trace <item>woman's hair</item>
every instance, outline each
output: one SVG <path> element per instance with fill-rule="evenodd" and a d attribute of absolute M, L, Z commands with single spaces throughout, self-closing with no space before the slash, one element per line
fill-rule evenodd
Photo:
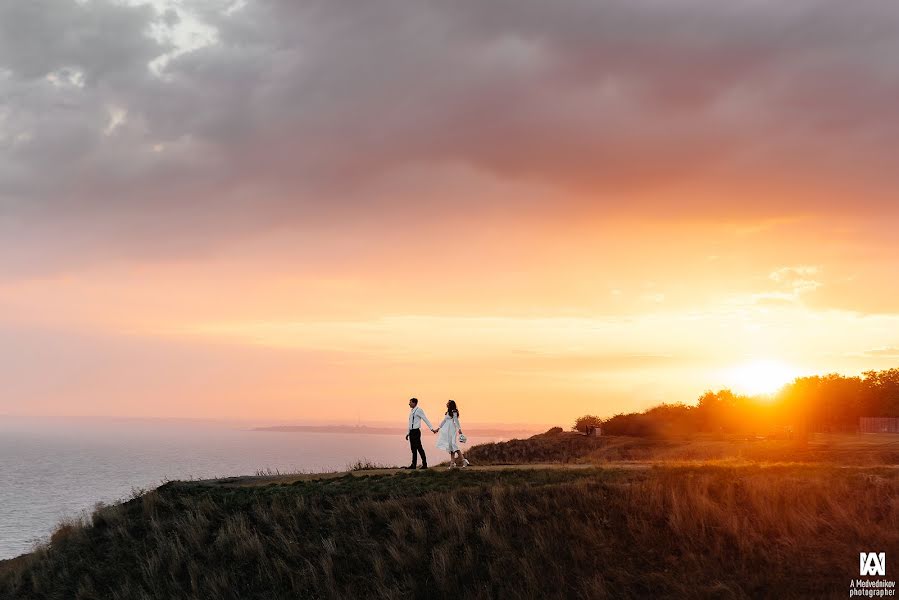
<path fill-rule="evenodd" d="M 459 412 L 457 408 L 455 400 L 449 400 L 447 404 L 447 409 L 448 409 L 446 414 L 452 417 L 454 412 L 457 419 L 459 416 Z"/>

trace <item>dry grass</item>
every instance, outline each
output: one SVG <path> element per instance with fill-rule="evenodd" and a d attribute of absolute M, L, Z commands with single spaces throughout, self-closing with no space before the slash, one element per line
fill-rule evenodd
<path fill-rule="evenodd" d="M 858 575 L 858 551 L 872 549 L 899 554 L 899 474 L 896 469 L 753 465 L 740 467 L 659 467 L 647 470 L 579 469 L 431 472 L 388 476 L 346 477 L 246 488 L 172 483 L 121 505 L 99 508 L 89 523 L 70 523 L 44 549 L 0 570 L 0 598 L 90 599 L 176 598 L 233 599 L 264 598 L 535 598 L 676 597 L 745 598 L 777 595 L 782 598 L 845 597 L 849 579 Z"/>
<path fill-rule="evenodd" d="M 807 441 L 751 438 L 736 436 L 699 435 L 686 438 L 645 438 L 622 436 L 589 437 L 577 433 L 561 431 L 536 435 L 529 439 L 479 445 L 470 449 L 466 454 L 474 464 L 525 464 L 537 462 L 580 463 L 602 464 L 623 461 L 658 462 L 683 461 L 727 461 L 732 460 L 763 463 L 796 462 L 870 466 L 899 464 L 899 434 L 812 434 Z"/>
<path fill-rule="evenodd" d="M 346 471 L 377 471 L 400 468 L 397 465 L 389 465 L 372 461 L 369 459 L 364 458 L 355 461 L 355 462 L 348 465 Z"/>

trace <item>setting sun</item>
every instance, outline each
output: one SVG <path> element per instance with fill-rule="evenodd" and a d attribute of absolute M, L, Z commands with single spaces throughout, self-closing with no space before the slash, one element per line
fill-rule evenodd
<path fill-rule="evenodd" d="M 727 371 L 726 376 L 727 383 L 735 392 L 752 395 L 772 395 L 785 385 L 797 377 L 799 373 L 794 367 L 779 361 L 771 360 L 756 360 L 733 368 Z"/>

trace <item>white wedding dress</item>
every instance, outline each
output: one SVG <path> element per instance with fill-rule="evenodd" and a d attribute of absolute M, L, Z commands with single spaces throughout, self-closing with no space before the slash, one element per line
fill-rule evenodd
<path fill-rule="evenodd" d="M 438 439 L 436 445 L 437 448 L 448 452 L 454 452 L 460 450 L 457 441 L 458 433 L 461 428 L 459 423 L 458 416 L 454 415 L 451 419 L 450 415 L 446 415 L 439 427 Z"/>

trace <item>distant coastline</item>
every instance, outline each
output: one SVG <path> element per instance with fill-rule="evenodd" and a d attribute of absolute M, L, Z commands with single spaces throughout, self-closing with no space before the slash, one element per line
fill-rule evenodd
<path fill-rule="evenodd" d="M 343 433 L 389 435 L 404 434 L 405 432 L 402 427 L 389 427 L 358 425 L 281 425 L 278 426 L 254 427 L 252 431 L 288 433 Z M 514 428 L 510 429 L 488 428 L 466 428 L 465 433 L 470 436 L 477 437 L 513 437 L 519 435 L 530 436 L 541 431 L 537 428 L 532 429 Z"/>

